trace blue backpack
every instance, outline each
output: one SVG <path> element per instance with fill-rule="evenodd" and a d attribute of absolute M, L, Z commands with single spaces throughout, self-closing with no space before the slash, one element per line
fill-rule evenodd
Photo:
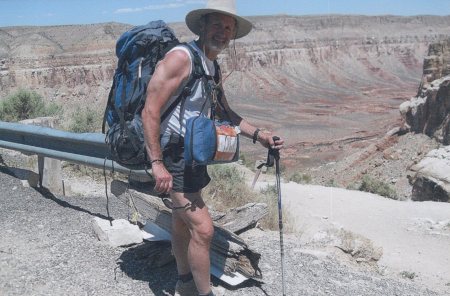
<path fill-rule="evenodd" d="M 123 166 L 133 169 L 145 169 L 151 166 L 146 152 L 141 117 L 141 112 L 145 104 L 147 86 L 154 72 L 156 65 L 170 49 L 180 44 L 173 31 L 162 21 L 154 21 L 145 25 L 135 27 L 121 35 L 116 44 L 116 54 L 118 58 L 118 62 L 103 119 L 102 132 L 105 133 L 105 122 L 110 126 L 106 134 L 105 141 L 109 148 L 110 158 Z M 183 92 L 160 117 L 162 122 L 186 96 L 190 95 L 190 90 L 197 79 L 206 76 L 198 53 L 187 44 L 183 43 L 192 53 L 194 64 L 193 72 Z"/>

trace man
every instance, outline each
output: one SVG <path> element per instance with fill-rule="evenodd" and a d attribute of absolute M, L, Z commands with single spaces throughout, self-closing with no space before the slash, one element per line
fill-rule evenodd
<path fill-rule="evenodd" d="M 210 285 L 210 259 L 209 254 L 210 244 L 213 234 L 213 223 L 207 208 L 201 196 L 201 191 L 210 180 L 205 166 L 195 165 L 186 167 L 183 155 L 183 141 L 185 123 L 187 119 L 209 109 L 209 100 L 204 90 L 206 81 L 200 79 L 196 81 L 185 100 L 161 123 L 160 116 L 183 91 L 192 74 L 194 64 L 192 53 L 184 46 L 177 46 L 166 54 L 165 58 L 159 63 L 148 86 L 146 104 L 142 112 L 143 125 L 148 155 L 152 164 L 152 173 L 156 182 L 155 190 L 162 194 L 169 194 L 173 204 L 172 219 L 172 246 L 179 276 L 174 295 L 213 295 Z M 221 73 L 215 73 L 219 69 L 213 64 L 219 53 L 229 45 L 230 40 L 240 38 L 248 34 L 252 27 L 250 22 L 236 15 L 234 0 L 209 0 L 207 8 L 191 11 L 186 17 L 186 22 L 189 29 L 200 37 L 188 44 L 197 51 L 201 59 L 206 74 L 217 77 L 221 80 Z M 222 81 L 216 81 L 221 93 L 220 103 L 216 111 L 219 116 L 225 116 L 241 129 L 241 134 L 261 143 L 265 148 L 282 149 L 283 140 L 274 141 L 272 133 L 260 131 L 230 109 L 222 88 Z"/>

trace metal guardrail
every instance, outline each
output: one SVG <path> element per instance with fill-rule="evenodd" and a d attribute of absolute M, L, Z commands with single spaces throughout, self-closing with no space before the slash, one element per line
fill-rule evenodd
<path fill-rule="evenodd" d="M 98 133 L 72 133 L 46 127 L 16 123 L 0 122 L 0 147 L 18 151 L 28 154 L 37 155 L 42 158 L 47 157 L 90 166 L 103 169 L 112 170 L 141 177 L 148 177 L 147 173 L 143 170 L 131 170 L 116 163 L 109 158 L 109 152 L 105 142 L 105 135 Z M 238 271 L 233 271 L 228 274 L 224 273 L 224 265 L 223 258 L 216 254 L 212 262 L 211 269 L 211 273 L 215 276 L 233 286 L 238 285 L 249 278 Z M 227 246 L 220 242 L 222 247 Z M 42 187 L 42 178 L 40 182 Z M 41 175 L 41 167 L 39 170 Z"/>
<path fill-rule="evenodd" d="M 47 157 L 98 168 L 113 171 L 145 177 L 149 175 L 143 170 L 131 170 L 116 163 L 109 158 L 109 152 L 105 142 L 105 135 L 100 133 L 75 133 L 63 131 L 46 127 L 16 123 L 4 122 L 0 122 L 0 147 L 18 151 L 28 154 L 34 154 L 43 157 Z"/>

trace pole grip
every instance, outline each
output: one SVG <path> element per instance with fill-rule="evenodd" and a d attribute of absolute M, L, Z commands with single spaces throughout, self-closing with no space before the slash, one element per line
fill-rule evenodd
<path fill-rule="evenodd" d="M 279 160 L 280 158 L 279 150 L 278 149 L 270 148 L 269 149 L 269 153 L 268 151 L 269 156 L 271 156 L 276 159 L 274 160 Z M 280 140 L 281 139 L 277 136 L 273 136 L 273 140 L 276 141 Z"/>

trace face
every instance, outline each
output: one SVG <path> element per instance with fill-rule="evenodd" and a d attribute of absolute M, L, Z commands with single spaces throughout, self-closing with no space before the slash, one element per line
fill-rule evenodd
<path fill-rule="evenodd" d="M 203 30 L 204 45 L 210 50 L 217 52 L 221 51 L 227 47 L 230 41 L 235 35 L 235 19 L 229 16 L 217 13 L 213 13 L 206 16 L 205 26 Z"/>

